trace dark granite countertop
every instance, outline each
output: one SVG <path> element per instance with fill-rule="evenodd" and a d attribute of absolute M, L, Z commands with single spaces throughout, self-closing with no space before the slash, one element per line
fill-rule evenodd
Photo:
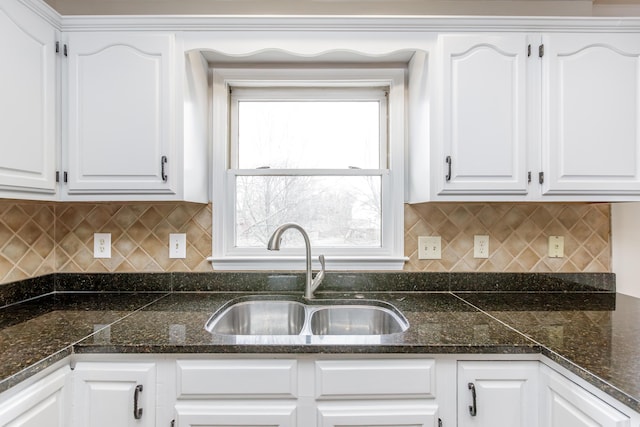
<path fill-rule="evenodd" d="M 541 353 L 585 379 L 635 410 L 640 411 L 640 382 L 637 378 L 640 366 L 640 300 L 605 290 L 543 288 L 544 292 L 495 292 L 491 279 L 478 290 L 455 291 L 441 288 L 436 292 L 397 286 L 390 292 L 376 292 L 374 287 L 359 286 L 359 292 L 344 292 L 328 283 L 328 292 L 317 292 L 318 298 L 347 298 L 362 297 L 390 302 L 403 312 L 410 324 L 408 331 L 373 340 L 369 337 L 309 337 L 292 340 L 215 337 L 202 328 L 212 313 L 233 298 L 256 292 L 232 292 L 227 289 L 196 292 L 197 286 L 177 292 L 175 288 L 152 292 L 148 289 L 130 293 L 91 292 L 87 293 L 56 291 L 47 295 L 0 309 L 0 392 L 72 353 L 353 353 L 495 354 Z M 295 292 L 286 289 L 276 293 L 300 296 L 297 287 Z"/>

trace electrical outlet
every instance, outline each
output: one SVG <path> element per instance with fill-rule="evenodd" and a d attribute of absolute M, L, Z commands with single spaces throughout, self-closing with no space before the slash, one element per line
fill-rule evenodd
<path fill-rule="evenodd" d="M 442 259 L 441 250 L 441 236 L 418 236 L 418 259 Z"/>
<path fill-rule="evenodd" d="M 170 233 L 169 236 L 169 258 L 186 259 L 186 233 Z"/>
<path fill-rule="evenodd" d="M 474 258 L 489 258 L 489 235 L 474 235 Z"/>
<path fill-rule="evenodd" d="M 94 233 L 94 258 L 111 258 L 111 233 Z"/>
<path fill-rule="evenodd" d="M 560 258 L 564 257 L 564 236 L 549 236 L 548 245 L 548 256 L 551 258 Z"/>

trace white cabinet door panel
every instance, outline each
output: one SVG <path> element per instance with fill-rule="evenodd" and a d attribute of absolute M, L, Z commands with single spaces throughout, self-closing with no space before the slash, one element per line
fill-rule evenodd
<path fill-rule="evenodd" d="M 442 69 L 441 93 L 442 125 L 438 142 L 441 146 L 441 151 L 436 157 L 439 173 L 439 194 L 527 194 L 527 186 L 527 36 L 522 34 L 496 35 L 445 35 L 440 37 Z"/>
<path fill-rule="evenodd" d="M 171 193 L 178 161 L 173 151 L 174 129 L 174 113 L 173 50 L 174 36 L 169 34 L 103 33 L 70 33 L 69 37 L 68 82 L 68 124 L 67 165 L 69 194 L 96 193 Z M 168 159 L 166 164 L 161 163 L 164 155 Z"/>
<path fill-rule="evenodd" d="M 8 427 L 64 427 L 68 426 L 65 410 L 66 406 L 65 400 L 68 393 L 65 389 L 67 379 L 71 372 L 68 366 L 56 371 L 14 396 L 0 404 L 0 425 Z"/>
<path fill-rule="evenodd" d="M 538 362 L 458 362 L 458 427 L 472 426 L 483 427 L 538 427 Z"/>
<path fill-rule="evenodd" d="M 55 176 L 57 145 L 56 109 L 58 108 L 56 90 L 57 85 L 56 52 L 57 30 L 16 1 L 3 1 L 0 5 L 0 38 L 4 41 L 2 45 L 2 54 L 5 59 L 0 67 L 0 138 L 0 189 L 33 194 L 32 198 L 39 198 L 37 193 L 54 195 L 56 189 Z"/>
<path fill-rule="evenodd" d="M 156 368 L 154 363 L 101 363 L 86 362 L 77 364 L 74 373 L 74 382 L 75 404 L 74 415 L 75 425 L 85 427 L 109 427 L 113 426 L 128 427 L 150 427 L 155 426 L 155 420 Z M 134 412 L 135 408 L 142 409 L 139 420 L 134 417 Z M 136 388 L 139 384 L 144 387 L 136 393 Z"/>
<path fill-rule="evenodd" d="M 292 427 L 296 427 L 296 405 L 292 403 L 234 402 L 204 402 L 202 403 L 177 403 L 176 408 L 176 427 Z"/>
<path fill-rule="evenodd" d="M 545 367 L 542 371 L 543 397 L 541 412 L 543 414 L 541 424 L 550 427 L 630 427 L 630 418 L 617 410 L 576 384 L 549 368 Z"/>
<path fill-rule="evenodd" d="M 434 404 L 407 404 L 400 401 L 394 403 L 390 402 L 370 401 L 371 402 L 350 403 L 341 405 L 333 404 L 319 404 L 318 409 L 318 427 L 389 427 L 393 426 L 412 427 L 438 427 L 438 407 Z"/>
<path fill-rule="evenodd" d="M 611 194 L 615 195 L 640 194 L 640 133 L 637 128 L 640 123 L 640 36 L 635 35 L 587 34 L 556 34 L 545 37 L 545 59 L 543 63 L 543 97 L 544 111 L 542 159 L 545 178 L 543 194 Z"/>

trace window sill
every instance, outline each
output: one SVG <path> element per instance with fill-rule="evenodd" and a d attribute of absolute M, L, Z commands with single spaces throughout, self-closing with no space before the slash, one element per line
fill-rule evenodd
<path fill-rule="evenodd" d="M 287 270 L 305 270 L 305 258 L 301 256 L 238 257 L 209 257 L 207 260 L 212 263 L 213 270 L 228 271 L 240 271 L 244 270 L 253 271 Z M 398 271 L 403 269 L 405 263 L 409 258 L 405 257 L 381 256 L 360 257 L 341 256 L 326 256 L 326 269 L 329 271 Z M 317 256 L 313 256 L 313 269 L 317 271 L 320 267 Z"/>

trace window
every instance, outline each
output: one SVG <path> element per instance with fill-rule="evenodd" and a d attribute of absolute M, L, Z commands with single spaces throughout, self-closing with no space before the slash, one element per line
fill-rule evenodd
<path fill-rule="evenodd" d="M 296 232 L 284 233 L 281 252 L 266 251 L 267 241 L 277 226 L 287 222 L 297 222 L 308 232 L 314 255 L 325 254 L 328 269 L 397 269 L 402 267 L 402 237 L 404 137 L 402 114 L 404 103 L 404 71 L 395 69 L 355 69 L 290 70 L 214 69 L 214 207 L 214 269 L 297 268 L 304 254 L 302 237 Z"/>

